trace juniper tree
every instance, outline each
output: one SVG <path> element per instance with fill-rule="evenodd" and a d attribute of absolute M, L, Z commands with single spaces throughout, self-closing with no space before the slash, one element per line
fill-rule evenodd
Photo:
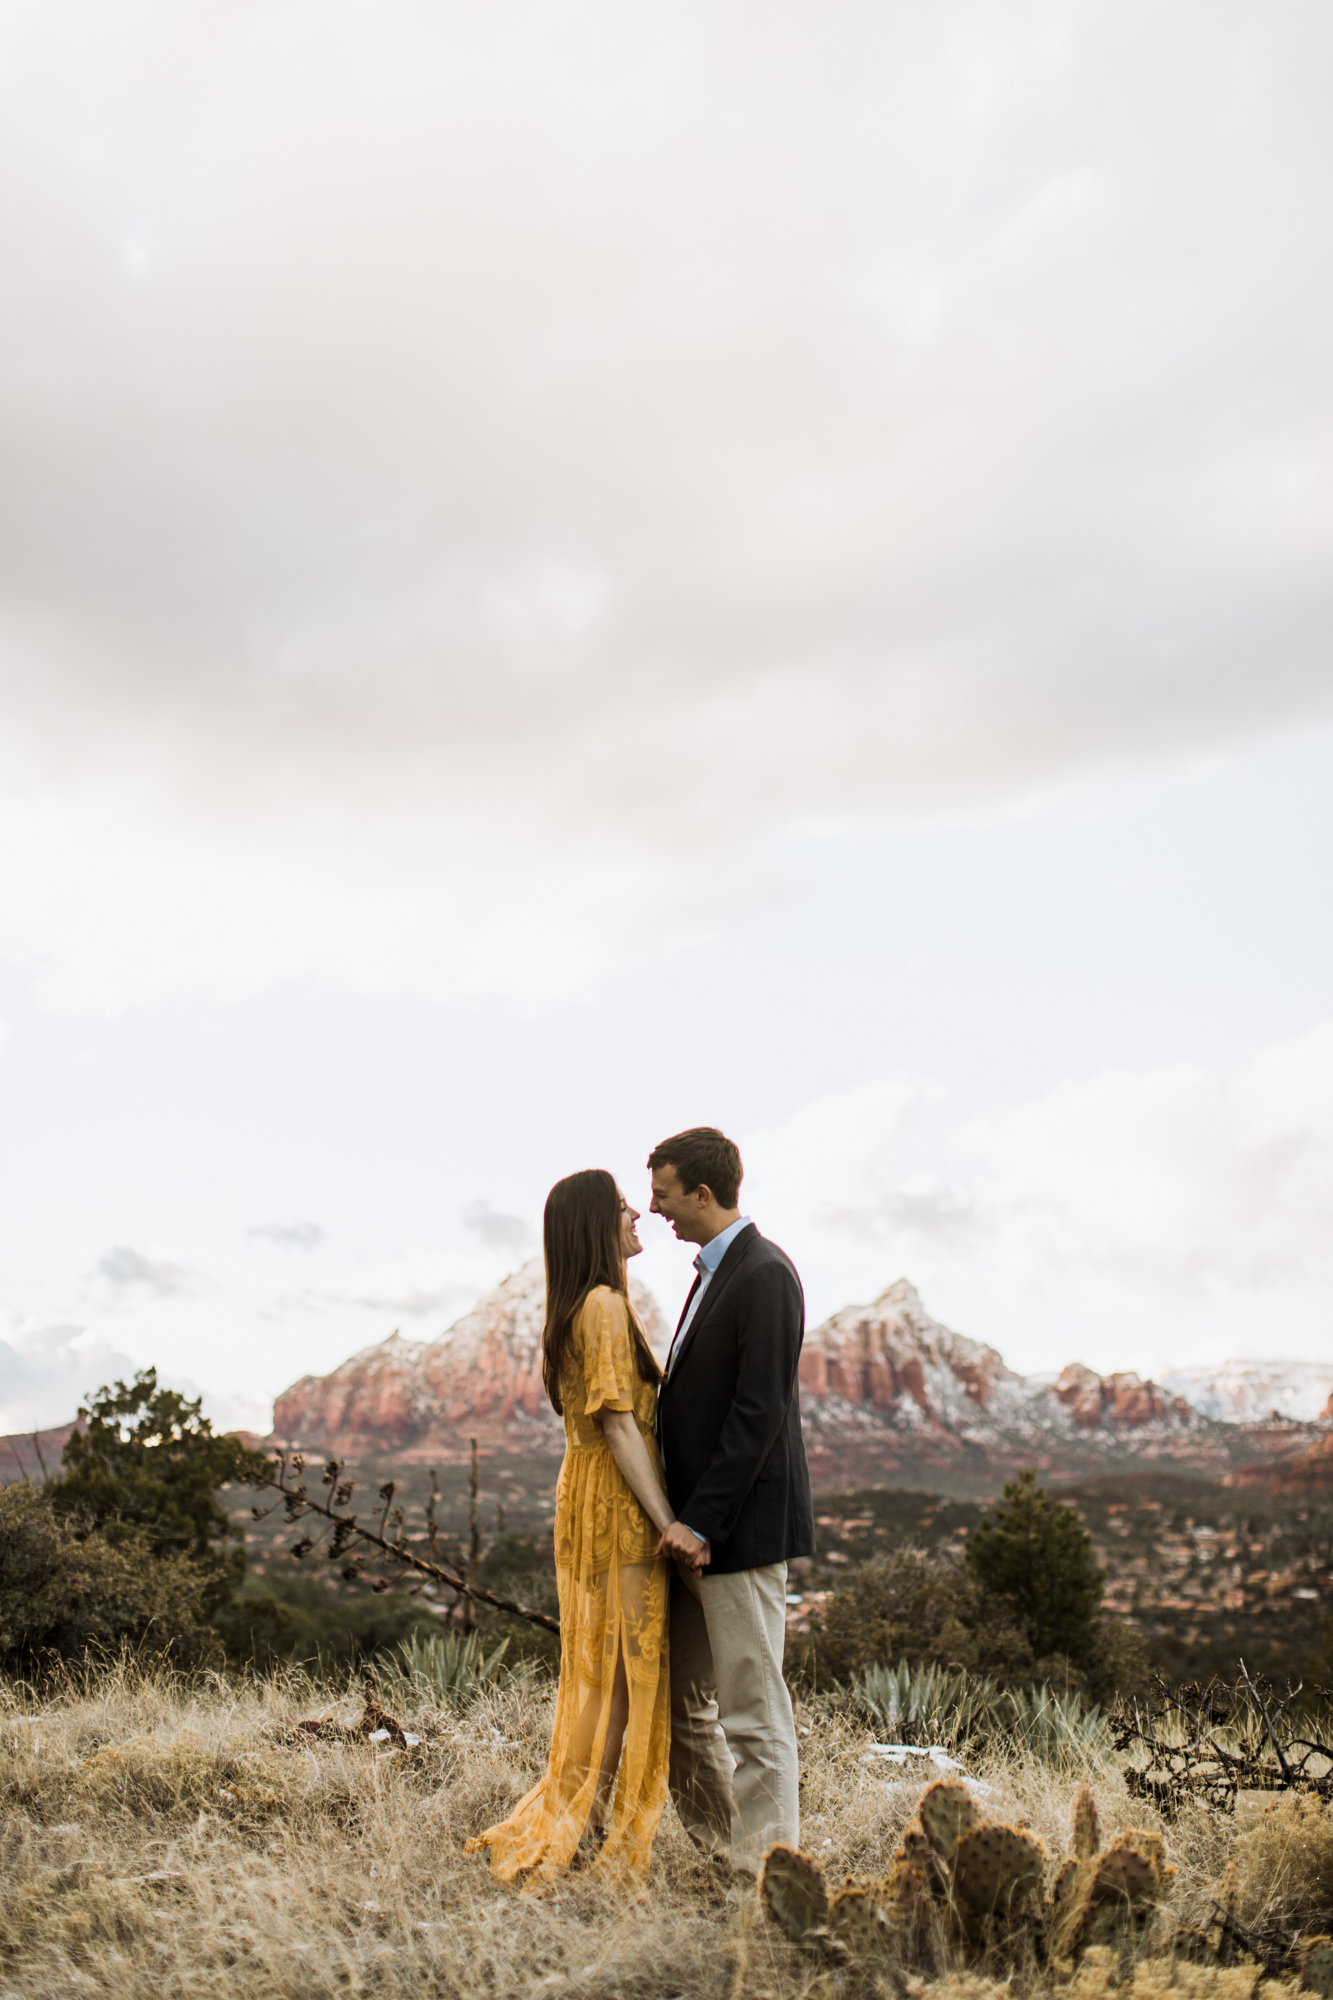
<path fill-rule="evenodd" d="M 1012 1607 L 1038 1659 L 1060 1654 L 1078 1664 L 1087 1659 L 1095 1646 L 1104 1575 L 1095 1562 L 1091 1535 L 1073 1508 L 1053 1502 L 1029 1468 L 1004 1487 L 1004 1504 L 975 1527 L 967 1542 L 966 1559 L 974 1579 L 983 1590 Z"/>
<path fill-rule="evenodd" d="M 132 1383 L 101 1388 L 78 1413 L 81 1426 L 66 1443 L 62 1471 L 43 1490 L 56 1512 L 82 1529 L 100 1531 L 110 1545 L 143 1537 L 156 1556 L 189 1558 L 209 1577 L 208 1608 L 224 1605 L 244 1573 L 243 1531 L 219 1503 L 218 1492 L 228 1481 L 249 1479 L 263 1463 L 262 1454 L 246 1449 L 237 1438 L 215 1435 L 210 1421 L 201 1415 L 201 1399 L 190 1400 L 158 1384 L 155 1368 L 137 1373 Z"/>

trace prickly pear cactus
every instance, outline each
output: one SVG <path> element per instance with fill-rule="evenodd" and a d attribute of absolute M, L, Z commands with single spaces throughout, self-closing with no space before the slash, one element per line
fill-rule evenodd
<path fill-rule="evenodd" d="M 1003 1824 L 981 1824 L 960 1838 L 953 1856 L 952 1882 L 955 1898 L 970 1918 L 978 1919 L 999 1914 L 1011 1918 L 1019 1914 L 1026 1901 L 1042 1883 L 1045 1857 L 1043 1848 L 1031 1834 Z"/>
<path fill-rule="evenodd" d="M 1060 1903 L 1053 1910 L 1053 1953 L 1058 1957 L 1080 1958 L 1090 1947 L 1105 1945 L 1127 1954 L 1140 1938 L 1160 1900 L 1172 1871 L 1165 1866 L 1163 1843 L 1158 1835 L 1129 1830 L 1118 1835 L 1106 1852 L 1076 1863 L 1077 1874 L 1065 1877 Z"/>
<path fill-rule="evenodd" d="M 862 1884 L 847 1884 L 833 1894 L 828 1904 L 828 1932 L 830 1943 L 841 1947 L 849 1956 L 863 1958 L 883 1951 L 891 1939 L 890 1923 L 881 1909 L 875 1887 Z"/>
<path fill-rule="evenodd" d="M 770 1915 L 794 1942 L 803 1943 L 825 1936 L 829 1919 L 829 1901 L 823 1872 L 818 1862 L 798 1850 L 782 1845 L 776 1845 L 768 1850 L 761 1865 L 760 1891 Z"/>
<path fill-rule="evenodd" d="M 862 1961 L 886 1951 L 925 1971 L 945 1972 L 957 1955 L 1030 1953 L 1077 1961 L 1090 1949 L 1106 1946 L 1127 1962 L 1160 1902 L 1172 1873 L 1159 1835 L 1127 1829 L 1102 1850 L 1095 1803 L 1087 1786 L 1080 1787 L 1073 1806 L 1072 1852 L 1056 1873 L 1049 1906 L 1038 1901 L 1046 1859 L 1041 1845 L 1026 1828 L 984 1821 L 965 1785 L 943 1780 L 928 1788 L 882 1879 L 849 1876 L 831 1897 L 818 1862 L 795 1850 L 777 1845 L 766 1855 L 760 1880 L 763 1898 L 771 1916 L 794 1942 L 817 1946 L 836 1961 Z M 1333 2000 L 1333 1939 L 1311 1940 L 1305 1988 L 1321 2000 Z M 1207 1933 L 1179 1932 L 1173 1950 L 1177 1957 L 1200 1963 L 1221 1963 Z"/>
<path fill-rule="evenodd" d="M 967 1788 L 957 1781 L 943 1780 L 932 1784 L 923 1795 L 919 1809 L 919 1823 L 935 1853 L 944 1860 L 950 1861 L 961 1837 L 980 1824 L 981 1816 Z"/>
<path fill-rule="evenodd" d="M 1085 1782 L 1079 1786 L 1074 1798 L 1071 1847 L 1074 1859 L 1081 1861 L 1091 1859 L 1100 1851 L 1100 1827 L 1094 1796 L 1089 1786 Z"/>
<path fill-rule="evenodd" d="M 1071 1856 L 1061 1862 L 1054 1878 L 1051 1894 L 1051 1907 L 1053 1916 L 1058 1920 L 1067 1907 L 1081 1880 L 1085 1865 L 1084 1860 Z"/>

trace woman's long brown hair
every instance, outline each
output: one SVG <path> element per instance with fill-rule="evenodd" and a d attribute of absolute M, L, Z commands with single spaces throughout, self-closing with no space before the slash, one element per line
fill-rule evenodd
<path fill-rule="evenodd" d="M 554 1185 L 546 1201 L 543 1224 L 546 1277 L 546 1312 L 542 1338 L 543 1382 L 556 1414 L 563 1414 L 559 1377 L 574 1324 L 588 1292 L 602 1285 L 625 1297 L 640 1379 L 658 1382 L 662 1374 L 628 1298 L 626 1268 L 621 1246 L 621 1196 L 614 1177 L 605 1170 L 591 1169 L 572 1174 Z"/>

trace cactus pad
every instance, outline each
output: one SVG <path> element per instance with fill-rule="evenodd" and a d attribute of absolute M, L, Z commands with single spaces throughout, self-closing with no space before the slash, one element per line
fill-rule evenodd
<path fill-rule="evenodd" d="M 1072 1822 L 1072 1851 L 1077 1860 L 1089 1860 L 1098 1853 L 1100 1846 L 1100 1828 L 1094 1796 L 1089 1786 L 1084 1783 L 1079 1786 L 1074 1799 Z"/>
<path fill-rule="evenodd" d="M 794 1942 L 799 1943 L 824 1934 L 828 1922 L 829 1906 L 824 1874 L 818 1862 L 798 1850 L 782 1845 L 776 1845 L 768 1850 L 761 1865 L 760 1886 L 762 1896 L 770 1915 Z"/>
<path fill-rule="evenodd" d="M 834 1893 L 828 1904 L 828 1929 L 830 1941 L 840 1945 L 852 1956 L 864 1957 L 882 1949 L 888 1940 L 889 1930 L 879 1909 L 876 1894 L 866 1886 L 846 1886 Z"/>
<path fill-rule="evenodd" d="M 1156 1901 L 1162 1885 L 1163 1868 L 1159 1857 L 1143 1853 L 1135 1847 L 1116 1845 L 1098 1858 L 1090 1899 L 1097 1904 L 1124 1902 L 1137 1909 Z"/>
<path fill-rule="evenodd" d="M 972 1916 L 981 1917 L 1011 1910 L 1042 1883 L 1044 1854 L 1041 1845 L 1031 1835 L 1006 1825 L 989 1824 L 976 1826 L 958 1841 L 953 1860 L 953 1887 L 958 1900 Z"/>
<path fill-rule="evenodd" d="M 1303 1941 L 1301 1991 L 1315 1994 L 1319 2000 L 1333 2000 L 1333 1937 L 1318 1936 Z"/>
<path fill-rule="evenodd" d="M 1134 1829 L 1126 1829 L 1116 1836 L 1109 1846 L 1108 1853 L 1125 1851 L 1138 1855 L 1147 1862 L 1159 1889 L 1175 1871 L 1167 1866 L 1165 1858 L 1165 1846 L 1161 1836 L 1155 1833 Z"/>
<path fill-rule="evenodd" d="M 930 1786 L 922 1797 L 919 1809 L 920 1823 L 935 1852 L 947 1859 L 952 1856 L 960 1839 L 980 1824 L 981 1815 L 965 1786 L 955 1781 L 938 1781 Z"/>
<path fill-rule="evenodd" d="M 1082 1880 L 1086 1865 L 1083 1861 L 1070 1857 L 1060 1863 L 1052 1886 L 1051 1899 L 1053 1911 L 1058 1919 L 1074 1897 Z"/>
<path fill-rule="evenodd" d="M 900 1857 L 894 1860 L 880 1887 L 881 1900 L 895 1917 L 905 1921 L 930 1902 L 930 1886 L 927 1872 L 920 1865 Z"/>

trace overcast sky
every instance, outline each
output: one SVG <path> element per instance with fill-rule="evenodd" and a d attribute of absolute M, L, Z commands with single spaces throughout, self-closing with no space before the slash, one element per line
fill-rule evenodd
<path fill-rule="evenodd" d="M 229 1419 L 265 1423 L 273 1392 L 398 1327 L 427 1338 L 531 1251 L 550 1180 L 601 1161 L 641 1194 L 648 1146 L 685 1123 L 721 1122 L 743 1143 L 748 1210 L 797 1257 L 815 1320 L 908 1274 L 936 1314 L 1031 1371 L 1074 1361 L 1155 1372 L 1234 1355 L 1333 1356 L 1333 374 L 1333 17 L 1319 0 L 960 0 L 957 5 L 614 4 L 0 0 L 0 1430 L 60 1420 L 110 1372 L 153 1361 Z M 673 1316 L 689 1261 L 650 1221 L 643 1273 Z"/>

